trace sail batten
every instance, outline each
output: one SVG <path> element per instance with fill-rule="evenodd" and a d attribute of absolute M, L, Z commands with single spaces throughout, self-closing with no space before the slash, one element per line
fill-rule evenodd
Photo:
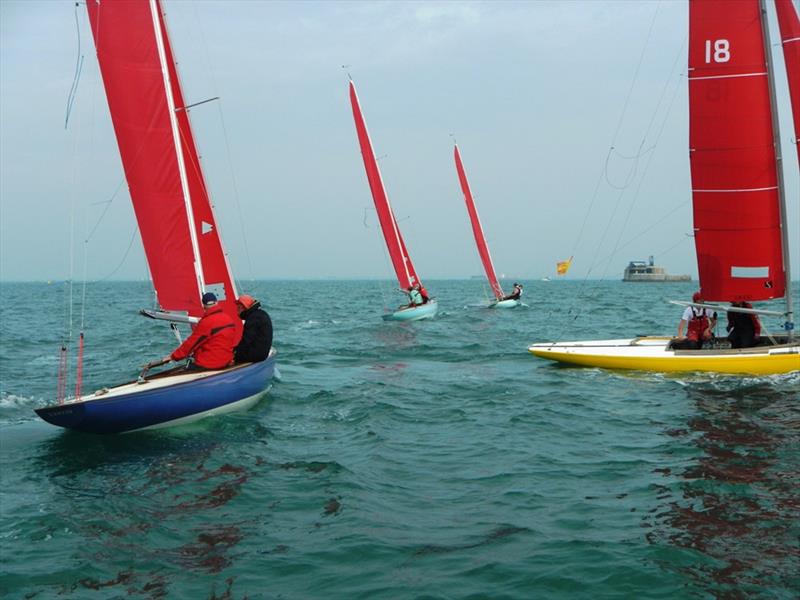
<path fill-rule="evenodd" d="M 495 297 L 498 300 L 502 299 L 505 295 L 499 282 L 494 269 L 491 257 L 474 201 L 465 171 L 458 146 L 454 144 L 454 158 L 457 172 L 460 184 L 465 200 L 477 248 L 489 283 Z"/>
<path fill-rule="evenodd" d="M 351 105 L 359 143 L 368 181 L 386 245 L 400 287 L 405 290 L 420 282 L 409 255 L 393 212 L 383 182 L 355 88 L 354 83 L 350 80 L 349 87 Z"/>
<path fill-rule="evenodd" d="M 700 283 L 704 299 L 719 301 L 748 301 L 784 297 L 785 283 L 781 235 L 781 216 L 767 64 L 758 0 L 749 0 L 731 3 L 723 0 L 691 0 L 689 54 L 690 156 L 695 237 Z M 746 278 L 737 273 L 749 273 Z"/>

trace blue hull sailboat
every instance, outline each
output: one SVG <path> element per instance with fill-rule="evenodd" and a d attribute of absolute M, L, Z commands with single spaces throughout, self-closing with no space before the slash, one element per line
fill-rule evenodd
<path fill-rule="evenodd" d="M 88 14 L 114 129 L 152 281 L 159 307 L 146 315 L 175 322 L 196 323 L 203 314 L 202 295 L 213 291 L 223 309 L 233 318 L 239 339 L 243 327 L 235 304 L 238 295 L 219 234 L 190 123 L 188 106 L 184 101 L 160 0 L 135 0 L 124 2 L 86 2 Z M 181 367 L 149 376 L 146 368 L 136 381 L 101 390 L 81 398 L 79 384 L 74 398 L 63 398 L 60 380 L 58 403 L 35 411 L 47 422 L 65 428 L 94 433 L 118 433 L 176 425 L 253 405 L 269 387 L 275 371 L 275 352 L 273 348 L 265 361 L 238 365 L 215 371 L 189 371 Z"/>

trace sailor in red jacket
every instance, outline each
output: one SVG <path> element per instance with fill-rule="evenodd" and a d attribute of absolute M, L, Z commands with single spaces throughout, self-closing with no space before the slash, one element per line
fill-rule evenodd
<path fill-rule="evenodd" d="M 163 364 L 172 360 L 179 361 L 191 356 L 194 360 L 186 368 L 190 370 L 211 370 L 222 369 L 232 364 L 234 356 L 233 351 L 238 341 L 236 327 L 232 317 L 225 312 L 222 307 L 217 305 L 217 298 L 213 293 L 207 292 L 201 297 L 206 312 L 195 327 L 191 335 L 175 350 L 168 356 L 163 359 Z"/>

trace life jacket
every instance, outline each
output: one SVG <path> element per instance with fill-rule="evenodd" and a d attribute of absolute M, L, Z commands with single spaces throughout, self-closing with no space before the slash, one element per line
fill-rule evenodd
<path fill-rule="evenodd" d="M 171 354 L 171 358 L 176 361 L 192 356 L 196 365 L 206 369 L 220 369 L 229 365 L 233 360 L 233 350 L 240 339 L 233 319 L 225 312 L 221 306 L 216 306 L 209 309 L 196 325 L 192 334 Z"/>
<path fill-rule="evenodd" d="M 703 334 L 709 326 L 709 320 L 705 309 L 696 309 L 695 307 L 691 307 L 692 312 L 692 316 L 688 324 L 687 337 L 692 338 L 702 339 Z"/>

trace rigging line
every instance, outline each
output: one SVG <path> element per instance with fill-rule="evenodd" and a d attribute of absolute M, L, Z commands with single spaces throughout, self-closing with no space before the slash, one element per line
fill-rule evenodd
<path fill-rule="evenodd" d="M 650 149 L 643 152 L 642 148 L 646 140 L 643 138 L 640 144 L 637 154 L 632 157 L 634 159 L 634 163 L 629 171 L 624 184 L 621 186 L 616 185 L 610 180 L 608 172 L 608 167 L 612 153 L 615 153 L 615 149 L 612 145 L 609 150 L 606 159 L 604 170 L 605 179 L 607 183 L 612 189 L 621 190 L 625 190 L 635 178 L 638 168 L 639 158 L 644 154 L 650 151 Z"/>
<path fill-rule="evenodd" d="M 611 258 L 615 255 L 619 248 L 619 243 L 628 225 L 634 207 L 640 195 L 640 193 L 645 177 L 648 172 L 655 153 L 649 155 L 644 167 L 644 170 L 634 193 L 633 200 L 629 206 L 627 214 L 615 246 L 611 254 Z M 657 146 L 663 133 L 680 86 L 680 78 L 678 78 L 672 97 L 665 113 L 664 118 L 656 135 L 655 146 Z M 606 264 L 606 268 L 603 275 L 603 280 L 610 266 L 610 260 Z M 666 91 L 667 86 L 666 83 L 662 93 L 662 98 Z M 679 57 L 682 53 L 683 44 L 679 53 Z M 673 65 L 673 72 L 676 63 L 678 59 Z"/>
<path fill-rule="evenodd" d="M 619 248 L 619 243 L 628 225 L 634 207 L 639 197 L 645 176 L 649 170 L 653 158 L 656 153 L 653 153 L 648 156 L 642 176 L 639 181 L 632 200 L 630 204 L 618 238 L 614 248 L 609 256 L 613 258 Z M 680 86 L 676 85 L 673 96 L 656 137 L 656 146 L 663 132 L 676 96 Z M 610 265 L 610 259 L 606 265 L 602 278 L 604 279 Z"/>
<path fill-rule="evenodd" d="M 611 148 L 613 148 L 620 130 L 627 111 L 627 107 L 633 92 L 643 60 L 646 49 L 648 45 L 660 6 L 660 1 L 654 13 L 638 63 L 626 98 L 614 133 L 611 142 Z M 577 247 L 581 240 L 590 215 L 596 201 L 600 186 L 604 176 L 605 168 L 603 168 L 598 176 L 596 185 L 591 197 L 588 209 L 586 213 L 578 235 L 575 241 L 571 255 L 574 256 L 577 254 Z"/>
<path fill-rule="evenodd" d="M 251 280 L 255 280 L 251 255 L 248 242 L 240 200 L 240 195 L 232 161 L 229 138 L 222 108 L 222 99 L 217 103 L 222 129 L 227 161 L 234 193 L 234 199 L 248 268 L 248 273 Z M 197 25 L 196 30 L 199 34 L 201 48 L 203 52 L 203 58 L 206 65 L 206 71 L 211 81 L 212 90 L 216 92 L 218 88 L 214 70 L 211 66 L 210 56 L 208 50 L 208 44 L 205 36 L 204 29 L 201 25 L 197 8 L 197 3 L 193 3 L 193 8 L 195 21 Z"/>
<path fill-rule="evenodd" d="M 372 236 L 376 241 L 381 249 L 380 252 L 383 257 L 385 265 L 385 269 L 392 274 L 394 271 L 394 267 L 390 259 L 388 249 L 382 239 L 383 235 L 382 230 L 380 235 L 374 235 Z M 384 308 L 392 310 L 387 299 L 388 293 L 388 286 L 380 281 L 378 281 L 378 289 L 381 295 L 381 298 Z M 364 207 L 364 213 L 363 224 L 365 228 L 372 229 L 367 222 L 367 215 L 371 207 Z M 377 209 L 372 208 L 375 212 L 377 218 Z"/>
<path fill-rule="evenodd" d="M 646 51 L 650 41 L 657 16 L 660 9 L 661 3 L 659 2 L 656 6 L 645 41 L 645 43 L 640 54 L 639 60 L 637 65 L 623 107 L 615 132 L 612 138 L 612 147 L 616 140 L 623 123 L 632 94 L 634 88 L 638 79 L 638 75 L 641 68 Z"/>
<path fill-rule="evenodd" d="M 75 72 L 71 86 L 68 94 L 65 118 L 64 128 L 67 128 L 72 108 L 76 95 L 84 58 L 81 52 L 81 40 L 78 13 L 79 2 L 76 2 L 74 12 L 76 29 L 77 45 L 77 51 Z"/>
<path fill-rule="evenodd" d="M 625 248 L 660 224 L 679 210 L 691 202 L 690 200 L 686 200 L 675 206 L 665 214 L 657 221 L 653 223 L 628 240 L 623 244 L 616 248 L 617 251 Z M 598 260 L 593 264 L 601 264 L 612 259 L 614 254 L 609 254 Z"/>
<path fill-rule="evenodd" d="M 123 176 L 114 192 L 108 200 L 95 203 L 93 205 L 104 204 L 106 205 L 101 214 L 98 218 L 95 224 L 85 239 L 85 243 L 88 243 L 91 239 L 104 218 L 114 200 L 126 181 L 126 178 Z"/>
<path fill-rule="evenodd" d="M 138 229 L 138 224 L 134 228 L 129 244 L 122 258 L 117 267 L 104 277 L 93 280 L 93 283 L 97 283 L 105 281 L 111 278 L 122 267 L 125 262 L 135 240 Z"/>
<path fill-rule="evenodd" d="M 669 82 L 672 78 L 680 59 L 683 54 L 683 49 L 686 44 L 687 36 L 685 36 L 680 48 L 673 63 L 669 77 L 665 80 L 665 84 L 657 104 L 647 128 L 645 139 L 649 135 L 649 131 L 653 124 L 667 90 Z M 659 130 L 652 148 L 656 148 L 664 130 L 679 90 L 681 81 L 680 75 L 676 80 L 675 87 L 673 91 L 672 97 L 666 110 Z M 634 196 L 633 204 L 635 203 L 642 185 L 644 177 L 648 170 L 651 161 L 654 154 L 650 154 L 645 169 Z M 596 261 L 590 268 L 583 280 L 576 296 L 580 298 L 589 276 L 591 272 L 598 263 Z M 581 230 L 581 235 L 589 214 L 588 212 Z M 599 187 L 599 179 L 598 184 L 595 189 L 595 196 Z M 629 216 L 633 205 L 629 208 Z M 576 240 L 576 247 L 580 239 Z M 620 234 L 620 239 L 623 232 L 624 228 Z M 595 199 L 593 195 L 592 205 Z"/>
<path fill-rule="evenodd" d="M 684 243 L 688 240 L 693 239 L 691 236 L 686 236 L 684 235 L 675 243 L 670 246 L 666 249 L 659 252 L 659 256 L 663 256 L 666 255 L 673 250 Z"/>

